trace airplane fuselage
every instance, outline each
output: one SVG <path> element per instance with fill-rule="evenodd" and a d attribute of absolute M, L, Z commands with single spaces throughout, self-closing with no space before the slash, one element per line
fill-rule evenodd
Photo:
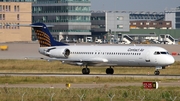
<path fill-rule="evenodd" d="M 40 48 L 39 51 L 42 54 L 48 56 L 52 58 L 63 59 L 69 61 L 67 60 L 74 61 L 75 65 L 77 60 L 81 62 L 77 62 L 77 64 L 84 61 L 101 61 L 101 65 L 121 66 L 149 66 L 147 67 L 156 66 L 166 66 L 171 64 L 174 63 L 174 59 L 164 48 L 152 46 L 80 46 L 74 45 L 76 46 L 64 46 L 56 47 Z M 71 52 L 70 53 L 67 57 L 65 57 L 62 55 L 66 53 L 63 53 L 65 49 L 67 49 Z M 55 51 L 53 50 L 57 50 L 56 52 L 52 52 L 50 51 Z M 60 57 L 59 54 L 62 54 Z M 94 65 L 96 64 L 95 62 Z M 47 51 L 48 49 L 48 53 Z"/>

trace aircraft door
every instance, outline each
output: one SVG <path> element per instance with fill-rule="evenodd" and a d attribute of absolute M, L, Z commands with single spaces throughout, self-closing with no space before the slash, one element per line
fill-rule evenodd
<path fill-rule="evenodd" d="M 153 55 L 153 58 L 152 59 L 154 60 L 155 64 L 158 64 L 158 60 L 157 56 L 159 55 Z"/>
<path fill-rule="evenodd" d="M 147 62 L 151 62 L 150 59 L 150 52 L 149 50 L 146 54 L 145 62 L 146 61 Z"/>

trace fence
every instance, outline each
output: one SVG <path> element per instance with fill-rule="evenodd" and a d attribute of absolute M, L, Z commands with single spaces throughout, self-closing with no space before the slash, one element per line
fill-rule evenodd
<path fill-rule="evenodd" d="M 137 89 L 127 89 L 129 88 L 124 89 L 119 87 L 120 88 L 103 88 L 89 89 L 91 88 L 86 89 L 72 88 L 73 89 L 54 88 L 11 88 L 3 87 L 5 88 L 0 88 L 0 101 L 180 101 L 180 90 L 164 90 L 160 89 L 156 90 L 146 90 L 141 88 Z"/>

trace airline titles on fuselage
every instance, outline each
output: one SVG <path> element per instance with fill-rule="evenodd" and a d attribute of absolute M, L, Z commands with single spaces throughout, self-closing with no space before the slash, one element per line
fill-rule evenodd
<path fill-rule="evenodd" d="M 138 49 L 134 48 L 130 48 L 126 51 L 131 52 L 132 51 L 139 52 L 143 52 L 145 50 L 143 49 Z"/>

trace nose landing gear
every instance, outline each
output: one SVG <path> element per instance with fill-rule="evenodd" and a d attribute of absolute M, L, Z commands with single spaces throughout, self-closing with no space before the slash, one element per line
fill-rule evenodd
<path fill-rule="evenodd" d="M 154 73 L 155 75 L 159 75 L 160 73 L 160 71 L 159 70 L 155 70 Z"/>
<path fill-rule="evenodd" d="M 156 70 L 154 72 L 155 75 L 160 75 L 160 73 L 159 69 L 165 69 L 165 66 L 156 66 Z"/>

